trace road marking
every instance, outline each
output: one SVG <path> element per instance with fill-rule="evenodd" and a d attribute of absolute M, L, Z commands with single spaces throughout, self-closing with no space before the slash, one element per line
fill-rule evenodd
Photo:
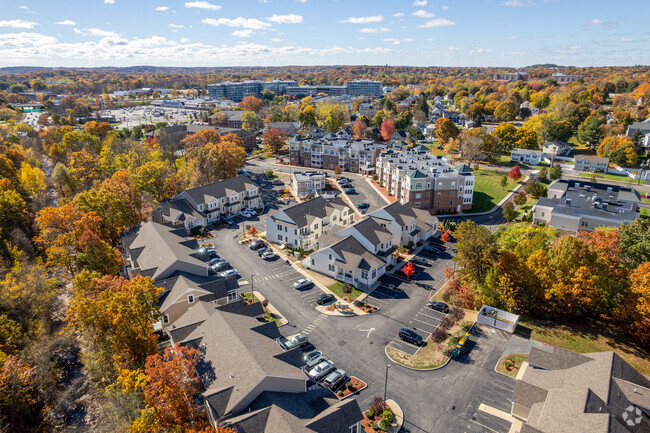
<path fill-rule="evenodd" d="M 372 331 L 376 330 L 375 329 L 374 327 L 371 328 L 366 330 L 362 329 L 359 329 L 359 331 L 363 332 L 367 332 L 367 337 L 365 338 L 369 338 L 369 337 Z"/>
<path fill-rule="evenodd" d="M 415 320 L 428 326 L 434 327 L 434 330 L 436 326 L 437 328 L 437 325 L 432 324 L 428 322 L 423 321 L 416 318 L 413 318 L 413 320 Z"/>
<path fill-rule="evenodd" d="M 505 421 L 510 422 L 514 422 L 514 419 L 512 415 L 507 413 L 503 411 L 487 405 L 481 403 L 478 408 L 480 410 L 487 413 L 497 417 Z"/>

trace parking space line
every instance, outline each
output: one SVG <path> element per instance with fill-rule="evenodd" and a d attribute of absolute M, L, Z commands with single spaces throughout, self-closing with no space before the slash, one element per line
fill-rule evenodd
<path fill-rule="evenodd" d="M 417 313 L 427 317 L 432 318 L 439 321 L 441 321 L 445 318 L 440 318 L 436 316 L 431 316 L 422 312 Z M 427 311 L 429 310 L 424 310 Z"/>
<path fill-rule="evenodd" d="M 435 324 L 434 324 L 424 321 L 420 320 L 416 318 L 413 318 L 409 323 L 413 320 L 417 321 L 426 325 L 429 326 L 433 327 L 434 329 L 438 326 Z"/>

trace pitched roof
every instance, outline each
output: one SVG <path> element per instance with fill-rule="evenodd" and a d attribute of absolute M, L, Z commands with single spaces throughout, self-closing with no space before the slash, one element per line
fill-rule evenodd
<path fill-rule="evenodd" d="M 350 270 L 353 270 L 359 268 L 368 270 L 372 267 L 380 268 L 384 263 L 383 261 L 368 251 L 352 236 L 347 236 L 338 242 L 329 246 L 341 259 L 335 259 L 337 266 Z"/>
<path fill-rule="evenodd" d="M 209 302 L 209 301 L 227 297 L 229 291 L 234 290 L 238 288 L 238 283 L 236 278 L 219 278 L 215 276 L 209 277 L 202 277 L 182 272 L 178 275 L 174 277 L 158 281 L 153 285 L 164 289 L 159 298 L 160 311 L 164 311 L 184 295 L 187 291 L 192 289 L 200 291 L 204 293 L 196 297 Z"/>
<path fill-rule="evenodd" d="M 362 220 L 356 223 L 351 227 L 355 229 L 365 238 L 374 245 L 386 242 L 393 234 L 387 229 L 379 224 L 375 218 L 370 217 Z"/>
<path fill-rule="evenodd" d="M 178 194 L 175 198 L 182 198 L 185 193 L 190 197 L 198 204 L 209 202 L 213 198 L 229 197 L 232 193 L 237 192 L 237 193 L 248 190 L 254 187 L 259 189 L 259 186 L 253 181 L 245 175 L 242 175 L 184 191 Z"/>
<path fill-rule="evenodd" d="M 468 166 L 465 164 L 463 164 L 459 166 L 454 168 L 454 170 L 460 174 L 461 173 L 473 173 L 473 169 L 472 169 Z"/>
<path fill-rule="evenodd" d="M 311 224 L 315 218 L 323 219 L 332 213 L 336 209 L 350 208 L 341 198 L 336 198 L 327 200 L 321 196 L 289 207 L 272 215 L 272 219 L 278 219 L 282 221 L 295 224 L 298 227 L 303 227 Z"/>
<path fill-rule="evenodd" d="M 206 263 L 198 259 L 195 249 L 199 246 L 195 240 L 185 238 L 185 232 L 184 228 L 180 230 L 150 221 L 147 221 L 140 226 L 134 239 L 130 244 L 129 249 L 132 259 L 136 260 L 143 273 L 155 280 L 160 277 L 172 266 L 177 262 L 183 262 L 191 265 L 201 275 L 208 276 L 208 268 Z"/>
<path fill-rule="evenodd" d="M 173 223 L 175 221 L 185 221 L 185 215 L 191 215 L 196 219 L 200 219 L 204 217 L 202 213 L 194 209 L 188 201 L 184 198 L 176 198 L 174 199 L 164 198 L 156 210 L 162 211 L 163 222 Z"/>
<path fill-rule="evenodd" d="M 419 170 L 415 169 L 417 170 L 412 170 L 408 172 L 407 171 L 407 176 L 411 178 L 427 178 L 428 176 Z"/>

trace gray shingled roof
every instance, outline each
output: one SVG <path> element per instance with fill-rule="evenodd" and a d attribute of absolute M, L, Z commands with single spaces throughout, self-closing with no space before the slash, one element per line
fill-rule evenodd
<path fill-rule="evenodd" d="M 359 268 L 363 265 L 367 269 L 373 266 L 379 268 L 384 264 L 384 262 L 366 249 L 352 236 L 348 236 L 336 243 L 329 246 L 336 254 L 340 256 L 343 260 L 336 259 L 336 265 L 349 270 L 353 270 Z"/>
<path fill-rule="evenodd" d="M 286 222 L 293 223 L 298 227 L 303 227 L 311 224 L 315 218 L 323 219 L 332 213 L 336 209 L 342 210 L 344 208 L 349 208 L 343 200 L 337 197 L 329 200 L 319 196 L 313 199 L 294 205 L 274 214 L 272 218 Z"/>
<path fill-rule="evenodd" d="M 198 204 L 209 202 L 211 198 L 229 197 L 232 193 L 245 191 L 253 187 L 260 188 L 257 184 L 245 175 L 242 175 L 184 191 L 176 196 L 175 198 L 183 197 L 181 196 L 186 193 L 188 195 Z"/>
<path fill-rule="evenodd" d="M 161 311 L 165 311 L 169 306 L 175 302 L 189 289 L 198 289 L 207 292 L 199 298 L 209 302 L 221 298 L 227 297 L 229 291 L 237 289 L 239 286 L 236 278 L 232 278 L 202 277 L 182 272 L 176 276 L 168 279 L 157 281 L 154 285 L 165 290 L 160 296 L 159 303 Z"/>
<path fill-rule="evenodd" d="M 371 217 L 362 220 L 356 223 L 351 227 L 355 229 L 364 237 L 374 245 L 381 243 L 385 243 L 392 235 L 389 230 L 379 224 L 375 218 Z"/>

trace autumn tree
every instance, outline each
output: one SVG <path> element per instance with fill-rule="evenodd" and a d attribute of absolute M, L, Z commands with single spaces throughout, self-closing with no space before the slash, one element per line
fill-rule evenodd
<path fill-rule="evenodd" d="M 184 151 L 188 153 L 196 149 L 204 148 L 209 142 L 215 144 L 220 142 L 221 138 L 217 131 L 210 129 L 204 129 L 192 134 L 187 137 L 180 142 L 181 147 Z"/>
<path fill-rule="evenodd" d="M 444 243 L 446 243 L 450 241 L 451 237 L 449 231 L 444 231 L 440 237 L 440 240 Z"/>
<path fill-rule="evenodd" d="M 255 131 L 261 128 L 264 124 L 263 120 L 256 112 L 252 111 L 245 111 L 241 116 L 242 128 L 249 131 Z"/>
<path fill-rule="evenodd" d="M 166 178 L 169 171 L 168 165 L 162 161 L 149 161 L 137 168 L 133 177 L 135 184 L 140 191 L 149 195 L 158 201 L 163 198 L 165 178 Z"/>
<path fill-rule="evenodd" d="M 270 153 L 278 154 L 287 143 L 288 141 L 288 137 L 287 133 L 282 129 L 276 128 L 272 128 L 266 131 L 265 131 L 262 137 L 265 146 L 268 146 Z"/>
<path fill-rule="evenodd" d="M 532 149 L 534 150 L 539 148 L 539 145 L 537 133 L 533 130 L 526 129 L 525 127 L 521 127 L 516 130 L 515 135 L 515 140 L 514 147 L 524 149 Z"/>
<path fill-rule="evenodd" d="M 401 271 L 406 277 L 410 279 L 415 272 L 415 268 L 411 262 L 408 262 L 402 269 Z"/>
<path fill-rule="evenodd" d="M 365 138 L 367 127 L 366 123 L 358 119 L 357 119 L 353 125 L 352 128 L 352 135 L 354 139 L 361 139 Z"/>
<path fill-rule="evenodd" d="M 46 186 L 46 178 L 44 172 L 37 167 L 33 167 L 26 162 L 23 162 L 20 169 L 19 176 L 21 186 L 32 198 L 36 197 L 39 193 L 45 190 Z"/>
<path fill-rule="evenodd" d="M 389 141 L 395 132 L 396 131 L 395 122 L 391 119 L 386 119 L 386 120 L 382 122 L 380 130 L 381 132 L 382 137 L 385 141 Z"/>
<path fill-rule="evenodd" d="M 318 103 L 316 109 L 316 116 L 320 122 L 322 122 L 325 128 L 329 132 L 334 133 L 341 129 L 349 120 L 349 112 L 347 106 L 328 101 L 324 102 Z"/>
<path fill-rule="evenodd" d="M 512 201 L 508 201 L 503 205 L 502 212 L 503 215 L 506 220 L 511 221 L 515 219 L 517 215 L 517 213 L 515 210 L 515 206 Z"/>
<path fill-rule="evenodd" d="M 498 127 L 493 130 L 491 134 L 495 137 L 502 150 L 507 152 L 511 151 L 514 146 L 516 139 L 516 128 L 512 124 L 508 123 L 501 123 Z"/>
<path fill-rule="evenodd" d="M 243 99 L 239 104 L 239 108 L 244 111 L 250 111 L 256 113 L 260 111 L 263 101 L 252 95 L 250 95 L 243 98 Z"/>
<path fill-rule="evenodd" d="M 497 255 L 497 247 L 495 238 L 488 229 L 469 220 L 461 222 L 455 230 L 456 246 L 458 253 L 454 256 L 454 260 L 462 267 L 461 272 L 465 277 L 477 283 L 483 280 L 496 259 Z"/>
<path fill-rule="evenodd" d="M 187 185 L 191 187 L 195 187 L 203 185 L 236 176 L 238 170 L 244 166 L 246 161 L 246 154 L 241 139 L 233 134 L 226 134 L 219 143 L 209 143 L 202 148 L 194 151 L 187 156 L 186 160 L 179 169 Z"/>
<path fill-rule="evenodd" d="M 642 342 L 646 343 L 650 342 L 650 262 L 645 262 L 637 267 L 630 275 L 630 290 L 632 299 L 629 306 L 625 306 L 632 310 L 632 320 L 635 324 L 635 331 L 633 335 L 640 338 Z"/>
<path fill-rule="evenodd" d="M 494 113 L 497 118 L 501 121 L 510 121 L 514 120 L 518 112 L 518 108 L 516 104 L 510 100 L 506 100 L 498 104 L 496 108 Z"/>
<path fill-rule="evenodd" d="M 650 261 L 650 220 L 641 218 L 638 218 L 631 223 L 622 225 L 619 230 L 621 255 L 624 261 L 631 267 L 637 267 L 642 264 Z"/>
<path fill-rule="evenodd" d="M 519 191 L 513 198 L 514 203 L 518 206 L 520 206 L 524 205 L 527 201 L 527 197 L 525 192 L 523 191 Z"/>
<path fill-rule="evenodd" d="M 161 318 L 158 306 L 159 289 L 153 285 L 153 281 L 147 277 L 138 276 L 130 280 L 121 277 L 107 276 L 99 278 L 99 274 L 85 271 L 76 277 L 74 283 L 74 296 L 70 304 L 66 318 L 68 330 L 81 334 L 92 344 L 92 350 L 104 378 L 114 378 L 118 368 L 130 368 L 143 362 L 147 356 L 155 353 L 157 337 L 153 332 L 153 324 Z"/>
<path fill-rule="evenodd" d="M 52 171 L 51 178 L 52 182 L 54 186 L 62 197 L 68 197 L 74 195 L 77 189 L 77 182 L 75 178 L 67 167 L 63 164 L 59 162 L 55 166 Z"/>
<path fill-rule="evenodd" d="M 522 176 L 521 171 L 518 165 L 515 165 L 510 171 L 508 175 L 511 178 L 516 181 L 518 181 Z"/>
<path fill-rule="evenodd" d="M 443 145 L 456 138 L 460 135 L 459 129 L 455 126 L 453 122 L 447 118 L 441 117 L 436 120 L 435 127 L 435 133 L 438 139 Z"/>
<path fill-rule="evenodd" d="M 0 415 L 5 429 L 15 431 L 34 431 L 37 427 L 36 423 L 39 419 L 39 411 L 41 407 L 38 396 L 37 385 L 37 374 L 34 368 L 20 359 L 19 355 L 9 355 L 2 361 L 0 369 Z"/>
<path fill-rule="evenodd" d="M 147 358 L 145 368 L 146 382 L 144 396 L 146 405 L 153 410 L 155 420 L 161 427 L 171 429 L 183 429 L 189 427 L 196 419 L 200 419 L 199 407 L 194 400 L 200 389 L 201 385 L 196 373 L 196 366 L 200 360 L 200 354 L 198 350 L 177 344 L 172 347 L 167 347 L 162 355 L 158 353 L 151 355 Z"/>

